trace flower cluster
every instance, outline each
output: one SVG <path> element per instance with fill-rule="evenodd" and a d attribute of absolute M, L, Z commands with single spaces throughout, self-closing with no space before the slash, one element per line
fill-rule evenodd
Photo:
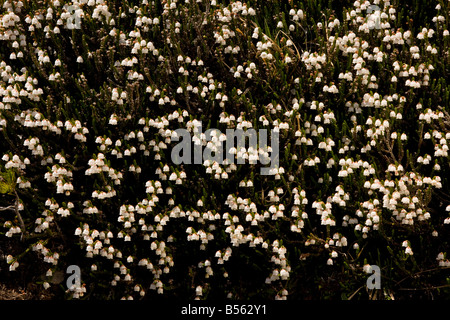
<path fill-rule="evenodd" d="M 365 296 L 358 288 L 376 262 L 387 280 L 382 290 L 386 297 L 404 295 L 403 285 L 418 288 L 433 296 L 448 265 L 450 215 L 449 166 L 450 115 L 448 83 L 448 5 L 438 0 L 424 0 L 434 17 L 399 1 L 379 0 L 351 1 L 333 9 L 323 7 L 329 1 L 272 3 L 208 0 L 120 2 L 81 0 L 66 1 L 6 0 L 0 14 L 0 167 L 0 243 L 18 241 L 6 258 L 9 270 L 18 272 L 36 256 L 43 258 L 34 270 L 44 290 L 71 298 L 142 299 L 152 295 L 237 298 L 316 298 L 324 292 L 328 297 Z M 269 145 L 228 147 L 226 129 L 249 131 L 263 129 L 279 135 L 279 164 L 266 176 L 260 174 L 260 160 L 276 153 Z M 48 278 L 76 262 L 81 268 L 83 283 L 61 292 Z M 192 164 L 176 164 L 170 153 L 180 138 L 177 128 L 191 132 Z M 215 154 L 225 151 L 233 156 L 222 161 L 196 158 L 199 148 Z"/>

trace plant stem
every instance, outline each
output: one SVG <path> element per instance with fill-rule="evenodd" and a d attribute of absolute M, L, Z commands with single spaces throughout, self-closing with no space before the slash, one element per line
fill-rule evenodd
<path fill-rule="evenodd" d="M 21 239 L 23 239 L 23 235 L 26 229 L 25 226 L 24 222 L 21 215 L 19 211 L 19 203 L 20 199 L 18 194 L 16 190 L 14 190 L 14 192 L 16 197 L 15 206 L 14 204 L 14 209 L 18 218 L 21 228 L 22 232 Z"/>

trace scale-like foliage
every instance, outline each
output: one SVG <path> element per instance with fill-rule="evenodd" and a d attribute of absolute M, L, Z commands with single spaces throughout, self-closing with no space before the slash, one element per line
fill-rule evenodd
<path fill-rule="evenodd" d="M 191 0 L 181 1 L 7 0 L 0 11 L 0 210 L 0 246 L 2 279 L 34 283 L 54 297 L 115 299 L 146 298 L 156 295 L 195 298 L 389 299 L 449 297 L 449 278 L 450 172 L 448 146 L 450 140 L 448 24 L 450 3 L 442 0 L 402 1 L 247 1 Z M 227 129 L 262 130 L 279 133 L 279 165 L 268 175 L 261 175 L 262 163 L 257 161 L 265 150 L 235 149 L 234 163 L 207 161 L 178 164 L 171 153 L 178 141 L 177 129 L 186 129 L 192 136 L 192 151 L 196 144 L 219 147 L 226 137 L 212 138 L 195 133 L 215 128 L 225 135 Z M 70 264 L 81 267 L 81 285 L 67 288 L 61 276 Z M 372 265 L 380 267 L 381 289 L 367 289 L 366 284 Z"/>

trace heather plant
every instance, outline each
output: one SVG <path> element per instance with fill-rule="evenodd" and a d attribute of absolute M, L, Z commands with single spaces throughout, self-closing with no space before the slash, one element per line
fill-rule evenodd
<path fill-rule="evenodd" d="M 46 291 L 55 298 L 102 299 L 146 299 L 155 295 L 169 298 L 218 299 L 369 299 L 450 298 L 449 247 L 450 225 L 449 160 L 450 122 L 448 77 L 449 71 L 449 2 L 444 0 L 400 1 L 226 1 L 214 0 L 114 1 L 6 0 L 0 10 L 0 158 L 0 282 Z M 277 165 L 264 176 L 260 160 L 276 154 L 270 145 L 246 145 L 225 150 L 228 130 L 263 130 L 278 143 Z M 193 149 L 223 150 L 232 155 L 231 161 L 215 161 L 212 157 L 182 162 L 172 158 L 183 131 Z M 380 286 L 365 285 L 374 268 L 381 278 Z M 57 278 L 69 269 L 77 271 L 66 281 Z M 217 129 L 218 135 L 204 133 L 209 129 Z"/>

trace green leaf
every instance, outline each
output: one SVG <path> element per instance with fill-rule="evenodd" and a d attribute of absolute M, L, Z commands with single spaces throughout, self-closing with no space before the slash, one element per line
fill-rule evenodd
<path fill-rule="evenodd" d="M 9 170 L 2 174 L 3 177 L 9 185 L 14 186 L 16 181 L 14 172 Z"/>
<path fill-rule="evenodd" d="M 0 193 L 4 194 L 6 193 L 10 193 L 12 190 L 10 186 L 8 186 L 10 185 L 4 182 L 0 182 Z"/>
<path fill-rule="evenodd" d="M 14 171 L 10 170 L 8 170 L 4 172 L 0 172 L 0 177 L 1 177 L 3 181 L 0 181 L 0 193 L 11 193 L 13 192 L 15 188 L 16 180 Z"/>

